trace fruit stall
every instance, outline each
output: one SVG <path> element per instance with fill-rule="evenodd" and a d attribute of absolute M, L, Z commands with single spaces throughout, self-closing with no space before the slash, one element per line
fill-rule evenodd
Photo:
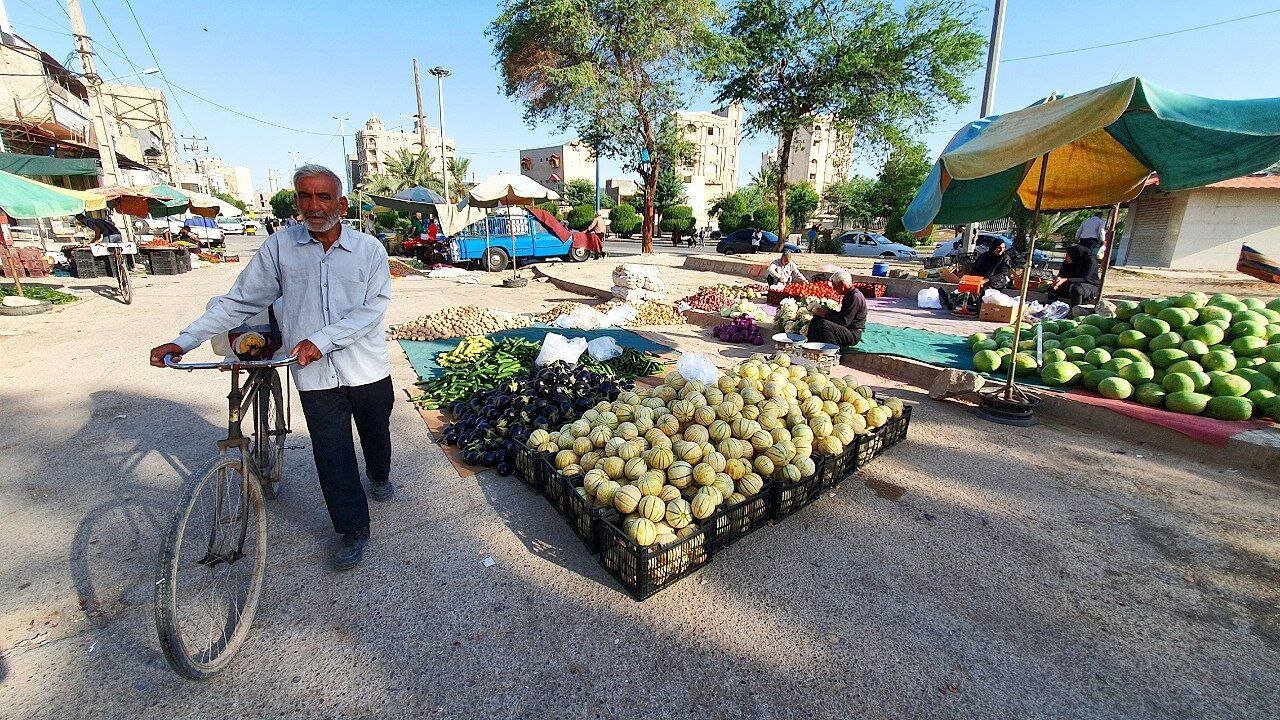
<path fill-rule="evenodd" d="M 1238 298 L 1232 295 L 1191 292 L 1182 295 L 1116 303 L 1114 315 L 1095 314 L 1025 325 L 1015 353 L 1012 328 L 1001 328 L 989 336 L 981 332 L 968 338 L 975 370 L 987 373 L 1006 373 L 1012 363 L 1019 378 L 1058 388 L 1081 387 L 1109 399 L 1128 401 L 1183 414 L 1200 415 L 1218 420 L 1241 421 L 1262 417 L 1280 418 L 1280 299 Z"/>
<path fill-rule="evenodd" d="M 540 316 L 514 315 L 476 307 L 448 308 L 391 329 L 423 379 L 414 400 L 451 462 L 461 469 L 494 468 L 500 476 L 515 476 L 544 497 L 627 592 L 640 601 L 711 562 L 725 548 L 761 528 L 793 515 L 905 436 L 912 410 L 896 398 L 878 398 L 870 389 L 786 354 L 756 355 L 727 371 L 716 370 L 705 358 L 685 354 L 674 370 L 669 363 L 673 352 L 625 329 L 578 331 L 578 338 L 553 337 L 575 333 L 545 325 L 578 309 L 559 306 Z M 565 359 L 563 344 L 612 346 L 605 358 L 586 351 Z M 749 343 L 745 327 L 743 314 L 726 322 Z"/>

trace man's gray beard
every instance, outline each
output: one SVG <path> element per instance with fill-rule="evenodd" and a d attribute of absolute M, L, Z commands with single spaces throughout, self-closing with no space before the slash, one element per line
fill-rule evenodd
<path fill-rule="evenodd" d="M 334 214 L 325 217 L 321 220 L 315 220 L 308 217 L 304 217 L 304 223 L 309 231 L 319 233 L 326 232 L 331 229 L 341 221 L 341 214 Z M 323 222 L 324 226 L 318 227 L 313 225 L 314 222 Z"/>

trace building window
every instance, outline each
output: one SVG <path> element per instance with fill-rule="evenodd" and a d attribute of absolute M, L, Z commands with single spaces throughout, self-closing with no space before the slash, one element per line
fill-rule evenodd
<path fill-rule="evenodd" d="M 707 130 L 707 135 L 710 136 L 714 136 L 715 134 L 715 128 L 713 127 L 708 127 Z"/>
<path fill-rule="evenodd" d="M 811 180 L 816 180 L 818 174 L 814 173 L 810 173 L 809 178 Z"/>

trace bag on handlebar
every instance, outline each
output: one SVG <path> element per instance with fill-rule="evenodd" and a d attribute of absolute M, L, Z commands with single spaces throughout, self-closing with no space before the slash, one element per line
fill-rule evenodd
<path fill-rule="evenodd" d="M 239 326 L 224 334 L 220 334 L 211 339 L 212 348 L 216 353 L 225 357 L 235 356 L 242 361 L 266 360 L 272 358 L 276 352 L 282 348 L 283 342 L 282 334 L 272 305 L 265 310 L 250 318 Z M 216 298 L 210 302 L 208 308 L 219 300 Z"/>

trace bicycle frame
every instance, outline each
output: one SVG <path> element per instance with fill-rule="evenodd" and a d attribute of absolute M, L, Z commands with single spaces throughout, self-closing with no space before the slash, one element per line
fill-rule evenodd
<path fill-rule="evenodd" d="M 228 436 L 217 443 L 220 453 L 238 450 L 243 468 L 250 470 L 243 474 L 245 482 L 260 480 L 261 474 L 256 458 L 247 452 L 249 438 L 244 435 L 241 426 L 246 411 L 254 405 L 260 392 L 268 390 L 262 385 L 272 375 L 266 371 L 290 365 L 297 361 L 297 356 L 274 360 L 252 361 L 230 360 L 221 362 L 187 363 L 174 362 L 171 355 L 165 355 L 164 362 L 166 367 L 183 370 L 214 369 L 231 372 L 232 388 L 228 395 Z M 220 562 L 233 563 L 244 555 L 243 548 L 248 529 L 247 492 L 241 492 L 239 514 L 241 518 L 237 542 L 224 553 L 214 553 L 214 542 L 218 535 L 216 527 L 212 528 L 205 556 L 198 563 L 211 567 Z M 213 515 L 215 525 L 222 514 L 225 489 L 220 481 L 215 488 L 214 511 Z M 242 386 L 240 374 L 243 370 L 249 372 L 248 380 Z M 280 431 L 288 433 L 288 420 Z"/>

